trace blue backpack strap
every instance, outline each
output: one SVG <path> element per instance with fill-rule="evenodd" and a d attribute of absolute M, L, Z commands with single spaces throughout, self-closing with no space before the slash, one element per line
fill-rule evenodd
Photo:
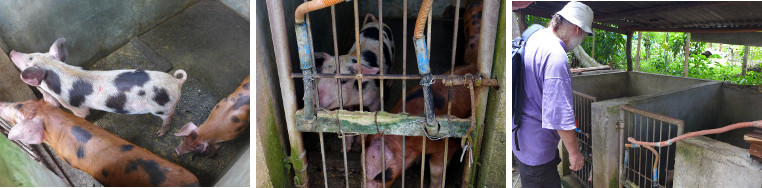
<path fill-rule="evenodd" d="M 523 82 L 524 72 L 524 63 L 523 58 L 525 45 L 530 36 L 540 29 L 545 28 L 538 24 L 533 24 L 522 33 L 521 37 L 513 38 L 512 45 L 512 63 L 513 69 L 512 73 L 513 93 L 513 104 L 512 108 L 513 112 L 513 124 L 516 125 L 512 130 L 513 133 L 514 143 L 517 151 L 521 151 L 520 150 L 517 131 L 521 124 L 520 120 L 522 111 L 521 106 L 522 108 L 523 103 L 522 98 L 517 96 L 518 93 L 523 93 L 524 89 Z"/>

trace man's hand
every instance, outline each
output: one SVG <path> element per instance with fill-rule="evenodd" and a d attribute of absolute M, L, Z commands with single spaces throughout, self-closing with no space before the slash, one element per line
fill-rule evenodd
<path fill-rule="evenodd" d="M 579 149 L 574 130 L 557 130 L 563 142 L 565 147 L 569 153 L 569 158 L 570 164 L 569 169 L 575 171 L 582 169 L 584 162 L 584 158 Z"/>
<path fill-rule="evenodd" d="M 569 168 L 574 171 L 576 171 L 581 170 L 584 164 L 584 158 L 582 154 L 581 154 L 579 150 L 575 151 L 577 152 L 569 152 L 569 158 L 570 164 Z"/>

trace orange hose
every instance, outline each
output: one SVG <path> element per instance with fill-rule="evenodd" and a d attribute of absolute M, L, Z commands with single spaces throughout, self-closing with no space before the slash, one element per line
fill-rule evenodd
<path fill-rule="evenodd" d="M 415 26 L 414 35 L 414 39 L 418 39 L 423 37 L 423 33 L 428 15 L 431 10 L 431 7 L 433 0 L 423 0 L 420 11 L 419 11 Z"/>
<path fill-rule="evenodd" d="M 296 24 L 300 24 L 304 22 L 304 15 L 309 12 L 327 7 L 331 6 L 338 3 L 345 1 L 346 0 L 314 0 L 312 1 L 306 2 L 298 6 L 295 12 L 295 20 Z"/>
<path fill-rule="evenodd" d="M 646 142 L 638 141 L 631 137 L 628 137 L 628 141 L 634 144 L 645 146 L 652 146 L 661 147 L 670 145 L 675 142 L 684 139 L 697 136 L 701 136 L 711 134 L 717 134 L 726 132 L 732 130 L 742 128 L 753 127 L 762 128 L 762 119 L 757 121 L 749 122 L 744 122 L 732 124 L 724 127 L 713 129 L 699 131 L 687 133 L 674 138 L 670 139 L 666 141 L 656 142 Z"/>
<path fill-rule="evenodd" d="M 655 169 L 657 168 L 659 163 L 659 159 L 660 155 L 658 153 L 653 147 L 646 145 L 642 145 L 640 146 L 649 150 L 654 154 L 655 158 L 654 164 L 653 165 L 653 169 Z M 626 144 L 624 145 L 628 148 L 631 148 L 631 144 Z"/>

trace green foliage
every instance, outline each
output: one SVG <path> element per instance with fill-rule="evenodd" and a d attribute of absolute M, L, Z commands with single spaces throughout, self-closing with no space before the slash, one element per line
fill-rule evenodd
<path fill-rule="evenodd" d="M 594 29 L 595 35 L 595 52 L 594 59 L 598 62 L 602 64 L 614 64 L 617 69 L 622 69 L 624 66 L 626 69 L 625 52 L 626 36 L 621 34 L 606 31 L 602 30 Z M 592 53 L 593 41 L 593 36 L 587 36 L 581 45 L 584 50 L 589 53 Z"/>
<path fill-rule="evenodd" d="M 547 24 L 549 21 L 549 19 L 540 17 L 533 16 L 531 15 L 527 15 L 526 18 L 525 22 L 527 26 L 527 27 L 533 24 L 539 24 L 543 26 L 547 26 Z"/>

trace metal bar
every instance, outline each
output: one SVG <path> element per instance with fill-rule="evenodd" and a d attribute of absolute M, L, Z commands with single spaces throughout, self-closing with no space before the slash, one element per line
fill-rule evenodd
<path fill-rule="evenodd" d="M 344 166 L 345 172 L 344 170 L 345 180 L 345 187 L 349 187 L 348 171 L 347 158 L 347 153 L 346 135 L 342 135 L 341 137 L 342 143 L 342 149 Z"/>
<path fill-rule="evenodd" d="M 378 0 L 378 13 L 379 17 L 378 30 L 379 41 L 378 46 L 380 57 L 379 59 L 380 75 L 385 75 L 384 66 L 384 58 L 388 57 L 384 57 L 383 53 L 384 47 L 383 49 L 384 38 L 383 31 L 385 31 L 383 25 L 383 14 L 382 9 L 383 7 L 382 0 Z M 384 79 L 380 79 L 379 82 L 380 106 L 380 110 L 384 112 Z M 381 157 L 382 163 L 382 169 L 386 169 L 386 164 L 385 155 L 386 151 L 385 146 L 385 137 L 382 132 L 381 138 L 382 158 Z M 382 173 L 382 181 L 383 185 L 386 185 L 386 173 Z M 389 33 L 390 36 L 393 33 Z"/>
<path fill-rule="evenodd" d="M 407 12 L 407 0 L 403 0 L 403 36 L 402 38 L 403 42 L 402 49 L 403 57 L 402 55 L 403 67 L 402 76 L 407 76 L 407 65 L 406 61 L 407 57 L 407 19 L 408 21 Z M 402 79 L 402 86 L 401 90 L 402 94 L 402 112 L 406 112 L 406 95 L 407 81 Z M 403 147 L 402 148 L 402 164 L 406 164 L 405 161 L 405 142 L 406 136 L 403 136 L 402 143 Z M 405 187 L 405 171 L 407 170 L 402 170 L 401 180 L 402 179 L 401 184 L 403 188 Z"/>
<path fill-rule="evenodd" d="M 361 146 L 362 144 L 361 151 L 361 156 L 362 174 L 362 186 L 363 188 L 367 187 L 367 183 L 365 179 L 366 178 L 365 173 L 367 162 L 365 158 L 366 154 L 365 147 L 365 140 L 366 136 L 365 134 L 361 134 Z"/>
<path fill-rule="evenodd" d="M 284 107 L 284 112 L 286 119 L 288 133 L 291 150 L 290 160 L 294 169 L 296 175 L 295 182 L 296 186 L 303 186 L 307 185 L 309 179 L 306 170 L 308 165 L 305 157 L 306 153 L 303 145 L 301 133 L 296 129 L 295 118 L 296 105 L 295 101 L 293 80 L 289 79 L 290 75 L 292 71 L 291 66 L 291 61 L 288 49 L 288 38 L 286 37 L 285 20 L 283 13 L 282 1 L 277 0 L 266 1 L 268 11 L 269 23 L 270 23 L 275 57 L 278 67 L 278 74 Z"/>
<path fill-rule="evenodd" d="M 573 90 L 573 94 L 586 99 L 593 101 L 597 101 L 597 98 L 593 96 L 588 95 L 580 92 L 576 91 Z"/>
<path fill-rule="evenodd" d="M 377 112 L 341 111 L 340 115 L 336 119 L 335 111 L 318 111 L 317 117 L 315 125 L 312 129 L 308 129 L 301 120 L 297 120 L 297 130 L 304 132 L 339 132 L 338 127 L 329 125 L 334 124 L 338 119 L 342 125 L 343 131 L 364 134 L 376 134 L 378 133 L 376 128 L 385 130 L 386 135 L 424 136 L 427 136 L 419 124 L 425 121 L 423 117 L 415 116 L 410 116 L 406 114 L 393 114 L 381 111 L 378 112 L 378 117 L 377 126 L 373 119 L 364 118 L 372 116 Z M 461 137 L 465 136 L 472 121 L 466 119 L 452 118 L 448 121 L 444 116 L 436 119 L 440 124 L 440 131 L 441 135 L 449 137 Z M 303 110 L 295 111 L 295 117 L 300 118 L 303 116 Z"/>
<path fill-rule="evenodd" d="M 475 75 L 432 75 L 432 79 L 436 79 L 443 80 L 443 82 L 446 86 L 459 85 L 465 85 L 469 83 L 469 79 L 474 79 L 476 86 L 498 86 L 498 79 L 488 79 Z M 399 79 L 403 80 L 410 79 L 421 79 L 424 77 L 420 75 L 392 74 L 386 74 L 382 75 L 378 74 L 361 75 L 351 74 L 329 74 L 317 73 L 312 75 L 312 78 L 342 78 L 365 79 Z M 293 73 L 291 78 L 303 78 L 305 75 L 298 73 Z"/>
<path fill-rule="evenodd" d="M 634 113 L 652 118 L 666 122 L 672 124 L 682 124 L 682 120 L 667 116 L 651 112 L 646 111 L 631 107 L 627 105 L 623 105 L 622 107 L 623 109 Z"/>
<path fill-rule="evenodd" d="M 444 142 L 445 142 L 444 149 L 444 157 L 443 166 L 442 179 L 442 183 L 441 181 L 442 188 L 444 188 L 446 184 L 446 180 L 447 162 L 449 137 L 445 137 Z"/>
<path fill-rule="evenodd" d="M 420 179 L 420 188 L 423 188 L 424 182 L 423 184 L 424 176 L 425 162 L 426 140 L 427 140 L 426 138 L 422 138 L 422 147 L 421 158 L 422 156 L 421 162 Z"/>
<path fill-rule="evenodd" d="M 392 58 L 390 57 L 384 57 L 384 47 L 383 49 L 384 38 L 383 31 L 385 31 L 383 25 L 383 17 L 382 6 L 383 8 L 382 0 L 378 0 L 378 16 L 379 14 L 378 30 L 379 41 L 378 46 L 380 59 L 379 57 L 380 76 L 385 74 L 384 67 L 385 58 Z M 379 80 L 380 104 L 380 110 L 384 112 L 384 80 L 383 78 Z M 393 33 L 389 33 L 390 36 Z"/>
<path fill-rule="evenodd" d="M 328 181 L 327 176 L 328 172 L 326 166 L 325 152 L 324 145 L 324 139 L 323 134 L 322 132 L 317 134 L 319 134 L 320 147 L 321 151 L 322 165 L 323 170 L 324 184 L 326 188 L 328 188 Z"/>
<path fill-rule="evenodd" d="M 407 163 L 405 163 L 405 157 L 403 156 L 407 156 L 405 154 L 405 148 L 406 148 L 405 144 L 406 136 L 402 136 L 402 163 L 403 165 Z M 407 170 L 402 170 L 402 182 L 401 186 L 404 188 L 405 184 L 405 171 Z"/>
<path fill-rule="evenodd" d="M 355 42 L 356 56 L 357 60 L 360 60 L 360 51 L 361 51 L 359 43 L 359 34 L 360 28 L 359 21 L 358 4 L 358 0 L 353 1 L 355 33 Z M 359 110 L 363 112 L 362 88 L 362 84 L 361 79 L 357 79 L 358 90 L 359 100 Z M 349 183 L 348 178 L 348 169 L 346 164 L 345 166 L 345 176 L 347 184 L 346 183 L 347 188 Z M 363 180 L 367 177 L 365 175 L 366 171 L 366 167 L 362 164 L 362 174 Z M 358 75 L 362 75 L 362 66 L 357 66 L 358 69 L 357 72 Z M 346 148 L 344 151 L 344 162 L 346 163 Z M 362 156 L 365 156 L 364 145 L 363 143 L 363 147 Z M 365 181 L 362 182 L 364 188 L 366 185 Z M 340 67 L 337 67 L 337 73 L 339 72 L 338 69 Z M 342 138 L 346 138 L 345 134 Z M 361 136 L 364 141 L 364 136 Z"/>
<path fill-rule="evenodd" d="M 667 147 L 667 151 L 664 169 L 665 179 L 665 185 L 667 184 L 666 179 L 667 171 L 669 168 L 670 158 L 670 154 L 673 150 L 672 149 L 673 145 L 672 147 L 671 145 Z M 672 138 L 671 131 L 672 126 L 668 126 L 668 130 L 667 135 L 668 138 Z"/>

